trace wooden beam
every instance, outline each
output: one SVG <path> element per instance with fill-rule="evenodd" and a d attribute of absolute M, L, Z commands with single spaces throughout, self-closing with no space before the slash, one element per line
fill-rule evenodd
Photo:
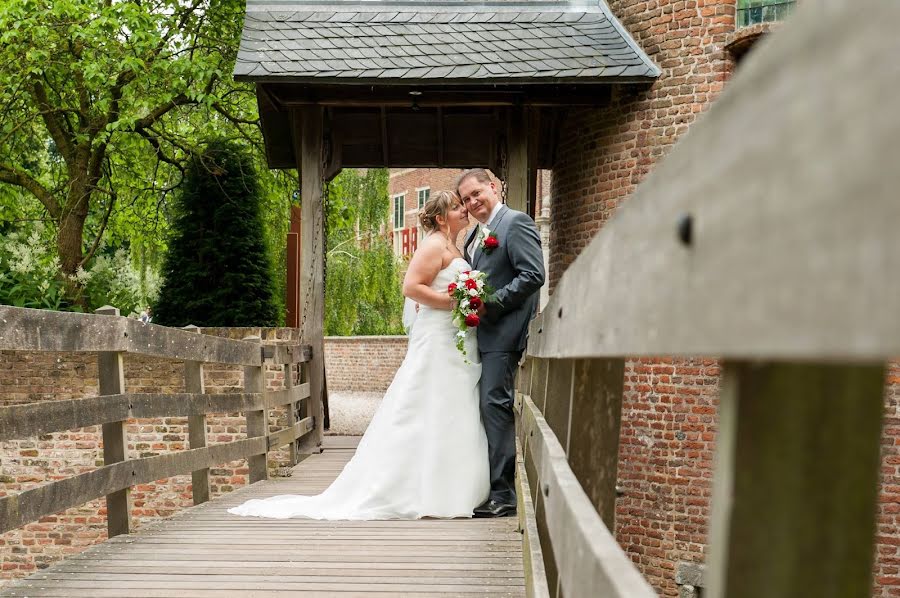
<path fill-rule="evenodd" d="M 615 540 L 569 467 L 564 450 L 529 396 L 523 399 L 523 419 L 530 432 L 528 437 L 532 447 L 526 454 L 526 459 L 532 459 L 539 478 L 537 496 L 536 517 L 547 567 L 547 577 L 550 591 L 559 596 L 603 596 L 613 598 L 652 598 L 656 594 Z M 546 557 L 548 550 L 552 555 L 552 572 Z M 533 473 L 526 467 L 528 477 Z"/>
<path fill-rule="evenodd" d="M 188 359 L 210 363 L 242 365 L 258 365 L 262 362 L 259 347 L 236 340 L 192 333 L 185 330 L 145 323 L 111 313 L 85 314 L 0 306 L 0 350 L 50 352 L 118 352 L 160 357 L 176 360 Z"/>
<path fill-rule="evenodd" d="M 283 364 L 284 393 L 294 395 L 295 384 L 294 369 L 294 364 Z M 290 400 L 286 405 L 287 419 L 288 427 L 291 428 L 298 422 L 298 410 L 299 406 L 293 395 Z M 296 465 L 299 461 L 298 445 L 295 438 L 290 439 L 290 448 L 289 457 L 291 465 Z"/>
<path fill-rule="evenodd" d="M 297 115 L 294 120 L 300 125 L 295 132 L 295 146 L 299 151 L 298 155 L 301 178 L 302 221 L 303 225 L 301 258 L 301 275 L 302 285 L 305 289 L 302 300 L 301 331 L 302 342 L 311 346 L 312 355 L 308 368 L 310 386 L 309 415 L 314 418 L 316 433 L 305 436 L 300 449 L 306 453 L 319 452 L 324 431 L 324 330 L 324 231 L 323 170 L 322 158 L 324 127 L 324 112 L 320 106 L 305 106 L 297 109 Z M 382 111 L 382 128 L 386 127 L 386 117 Z"/>
<path fill-rule="evenodd" d="M 295 422 L 288 427 L 267 436 L 267 442 L 268 450 L 272 450 L 291 443 L 314 430 L 313 422 L 311 416 Z"/>
<path fill-rule="evenodd" d="M 723 372 L 714 484 L 709 587 L 711 598 L 724 598 L 819 596 L 824 597 L 869 596 L 871 591 L 879 469 L 884 376 L 883 365 L 843 365 L 748 363 L 726 362 Z"/>
<path fill-rule="evenodd" d="M 122 352 L 98 352 L 99 393 L 104 394 L 120 394 L 125 392 L 124 362 Z M 113 537 L 117 535 L 130 533 L 131 528 L 130 511 L 130 486 L 106 495 L 108 537 Z M 127 442 L 125 420 L 103 423 L 102 429 L 104 466 L 127 460 Z M 119 316 L 119 309 L 107 306 L 95 311 L 101 315 Z"/>
<path fill-rule="evenodd" d="M 192 361 L 184 361 L 184 369 L 185 391 L 189 393 L 204 394 L 205 390 L 203 367 L 202 362 Z M 189 445 L 191 449 L 201 448 L 207 446 L 207 423 L 206 414 L 189 415 L 188 424 Z M 210 495 L 209 468 L 204 468 L 192 472 L 192 498 L 195 505 L 209 501 Z M 195 332 L 201 332 L 197 328 Z"/>
<path fill-rule="evenodd" d="M 13 495 L 0 497 L 0 535 L 46 516 L 77 506 L 98 498 L 126 490 L 134 484 L 143 484 L 223 463 L 265 452 L 267 447 L 267 438 L 259 437 L 166 454 L 142 459 L 123 461 L 101 467 L 96 470 L 44 485 Z"/>
<path fill-rule="evenodd" d="M 268 423 L 268 411 L 264 401 L 261 409 L 246 411 L 247 438 L 266 436 Z M 264 393 L 266 384 L 265 375 L 265 365 L 244 367 L 244 390 L 249 393 Z M 252 455 L 247 458 L 249 471 L 249 479 L 251 484 L 268 478 L 267 454 L 263 452 L 262 454 Z M 248 336 L 243 340 L 251 342 L 261 342 L 260 338 L 256 336 Z"/>
<path fill-rule="evenodd" d="M 507 156 L 508 164 L 506 180 L 507 188 L 507 203 L 511 208 L 528 213 L 529 205 L 533 205 L 536 186 L 536 133 L 531 130 L 535 123 L 535 118 L 532 109 L 523 107 L 509 108 L 508 115 L 506 136 L 507 142 Z"/>
<path fill-rule="evenodd" d="M 711 355 L 736 360 L 878 361 L 900 356 L 900 236 L 895 223 L 900 222 L 900 143 L 900 120 L 894 107 L 900 103 L 900 77 L 884 77 L 894 70 L 900 42 L 894 23 L 900 21 L 900 3 L 862 0 L 862 4 L 841 2 L 824 11 L 799 9 L 781 31 L 749 55 L 720 97 L 625 202 L 566 271 L 546 306 L 541 335 L 533 322 L 528 346 L 533 355 L 562 357 L 681 356 Z"/>
<path fill-rule="evenodd" d="M 426 89 L 420 86 L 380 86 L 368 84 L 357 86 L 319 86 L 283 83 L 263 83 L 257 87 L 276 100 L 279 109 L 287 109 L 310 105 L 330 107 L 390 107 L 409 108 L 414 104 L 422 108 L 444 107 L 451 108 L 478 107 L 553 106 L 604 106 L 611 97 L 612 84 L 607 83 L 592 85 L 551 85 L 541 88 L 534 86 L 506 86 L 499 88 L 481 90 L 443 85 L 439 88 Z M 411 91 L 421 93 L 415 96 L 409 95 Z"/>
<path fill-rule="evenodd" d="M 444 168 L 444 124 L 443 109 L 439 106 L 437 110 L 436 127 L 438 143 L 437 144 L 437 164 L 439 168 Z"/>
<path fill-rule="evenodd" d="M 525 574 L 525 589 L 527 598 L 550 598 L 551 595 L 548 586 L 533 500 L 529 486 L 523 457 L 520 449 L 517 453 L 517 471 L 516 482 L 518 509 L 522 539 L 523 558 Z"/>

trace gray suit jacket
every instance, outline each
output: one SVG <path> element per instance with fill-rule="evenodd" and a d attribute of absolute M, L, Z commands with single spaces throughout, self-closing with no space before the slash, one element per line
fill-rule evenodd
<path fill-rule="evenodd" d="M 505 352 L 524 351 L 529 323 L 536 313 L 539 297 L 539 290 L 545 281 L 545 273 L 539 233 L 533 220 L 527 214 L 502 206 L 489 227 L 497 238 L 500 246 L 489 252 L 484 251 L 479 243 L 468 260 L 472 267 L 486 273 L 488 283 L 495 291 L 495 298 L 486 304 L 486 312 L 477 331 L 480 352 Z M 480 228 L 476 227 L 466 242 L 466 248 Z"/>

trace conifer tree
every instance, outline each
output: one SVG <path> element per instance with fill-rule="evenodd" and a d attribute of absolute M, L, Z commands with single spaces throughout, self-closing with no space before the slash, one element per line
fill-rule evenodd
<path fill-rule="evenodd" d="M 153 322 L 171 326 L 270 326 L 277 325 L 277 308 L 273 292 L 272 268 L 266 249 L 263 223 L 260 211 L 261 193 L 259 182 L 249 153 L 235 142 L 214 140 L 191 159 L 172 228 L 173 233 L 163 271 L 164 281 L 154 313 Z"/>

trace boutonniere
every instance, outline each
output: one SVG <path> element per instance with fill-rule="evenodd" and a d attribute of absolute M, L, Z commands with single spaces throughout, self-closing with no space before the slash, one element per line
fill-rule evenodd
<path fill-rule="evenodd" d="M 483 229 L 481 248 L 487 254 L 489 254 L 500 245 L 497 237 L 495 233 L 486 228 Z"/>

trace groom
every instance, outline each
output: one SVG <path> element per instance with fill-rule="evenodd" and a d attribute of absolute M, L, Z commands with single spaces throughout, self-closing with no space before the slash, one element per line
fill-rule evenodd
<path fill-rule="evenodd" d="M 473 268 L 486 273 L 488 284 L 495 289 L 495 298 L 479 309 L 481 320 L 477 334 L 482 366 L 480 389 L 480 408 L 488 442 L 491 485 L 489 499 L 474 510 L 474 517 L 498 517 L 516 514 L 515 474 L 514 381 L 517 366 L 526 345 L 528 326 L 536 311 L 540 290 L 545 278 L 540 238 L 534 222 L 527 214 L 511 209 L 502 204 L 490 175 L 484 169 L 472 169 L 463 173 L 457 181 L 457 192 L 466 208 L 479 222 L 467 239 L 464 247 L 467 259 Z"/>

